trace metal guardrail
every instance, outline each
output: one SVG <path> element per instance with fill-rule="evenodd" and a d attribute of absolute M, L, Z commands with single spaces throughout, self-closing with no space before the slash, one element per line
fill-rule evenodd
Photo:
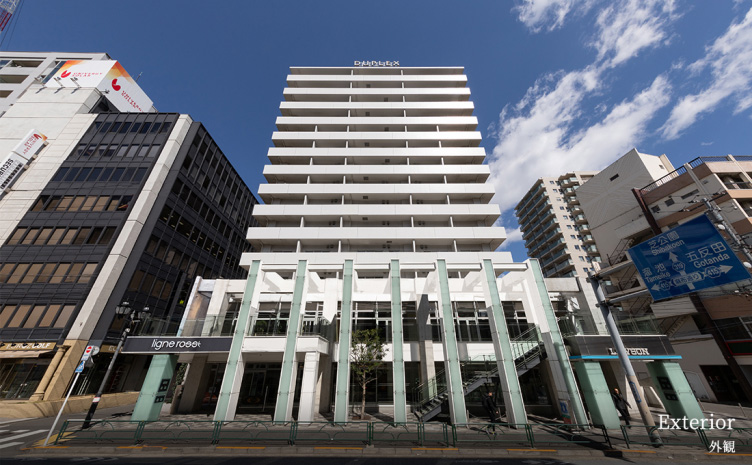
<path fill-rule="evenodd" d="M 612 449 L 617 442 L 629 448 L 636 446 L 657 446 L 650 438 L 651 432 L 658 431 L 662 445 L 695 447 L 710 451 L 712 441 L 721 444 L 732 440 L 737 448 L 752 449 L 752 428 L 733 428 L 729 430 L 673 430 L 653 428 L 649 429 L 641 425 L 623 425 L 618 429 L 608 429 L 602 426 L 589 424 L 542 423 L 522 424 L 496 423 L 468 423 L 451 425 L 439 422 L 428 423 L 418 422 L 395 423 L 360 421 L 344 423 L 324 422 L 224 421 L 158 421 L 98 420 L 90 428 L 82 429 L 84 420 L 66 420 L 54 440 L 55 445 L 74 442 L 89 443 L 121 443 L 140 444 L 145 442 L 158 443 L 197 443 L 205 440 L 207 444 L 247 443 L 316 444 L 450 446 L 479 444 L 536 448 L 539 444 L 578 444 L 604 449 Z"/>

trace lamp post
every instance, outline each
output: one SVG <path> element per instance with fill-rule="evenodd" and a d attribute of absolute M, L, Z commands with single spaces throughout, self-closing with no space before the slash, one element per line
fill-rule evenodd
<path fill-rule="evenodd" d="M 130 306 L 129 302 L 125 301 L 116 307 L 116 315 L 121 318 L 128 318 L 128 321 L 124 324 L 124 328 L 115 351 L 103 379 L 93 400 L 81 429 L 85 429 L 90 427 L 92 418 L 96 410 L 104 390 L 107 384 L 119 353 L 124 343 L 134 324 L 142 320 L 149 313 L 149 307 L 144 307 L 142 311 L 135 312 Z"/>

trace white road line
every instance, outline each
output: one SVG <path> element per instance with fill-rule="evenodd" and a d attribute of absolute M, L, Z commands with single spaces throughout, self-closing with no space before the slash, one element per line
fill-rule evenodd
<path fill-rule="evenodd" d="M 28 431 L 30 430 L 25 429 L 23 430 L 0 430 L 0 433 L 13 433 L 11 434 L 19 433 L 23 433 Z"/>
<path fill-rule="evenodd" d="M 19 422 L 33 419 L 31 418 L 25 418 L 21 419 L 17 419 L 0 421 L 0 426 L 4 426 L 11 423 Z"/>
<path fill-rule="evenodd" d="M 0 449 L 1 449 L 14 446 L 21 445 L 24 443 L 22 442 L 11 442 L 13 443 L 9 443 L 0 445 Z"/>
<path fill-rule="evenodd" d="M 34 435 L 46 432 L 48 431 L 43 429 L 44 430 L 39 430 L 28 432 L 21 434 L 16 434 L 12 436 L 0 439 L 0 442 L 3 442 L 11 440 L 19 439 L 23 437 Z"/>

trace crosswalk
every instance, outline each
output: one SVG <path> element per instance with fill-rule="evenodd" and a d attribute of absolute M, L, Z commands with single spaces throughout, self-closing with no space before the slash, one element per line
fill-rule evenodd
<path fill-rule="evenodd" d="M 7 420 L 0 422 L 0 449 L 4 449 L 24 444 L 27 441 L 18 441 L 21 439 L 42 434 L 47 432 L 47 430 L 41 429 L 37 430 L 21 429 L 12 428 L 14 423 L 30 420 L 30 418 L 26 418 L 22 419 Z"/>

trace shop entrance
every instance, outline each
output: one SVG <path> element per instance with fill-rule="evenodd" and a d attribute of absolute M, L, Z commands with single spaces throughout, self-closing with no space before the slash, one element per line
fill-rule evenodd
<path fill-rule="evenodd" d="M 273 413 L 276 404 L 276 400 L 281 370 L 281 363 L 246 363 L 238 401 L 237 413 Z"/>
<path fill-rule="evenodd" d="M 18 399 L 29 398 L 34 392 L 49 365 L 49 360 L 27 359 L 23 360 L 13 360 L 0 364 L 0 398 L 9 399 Z"/>

